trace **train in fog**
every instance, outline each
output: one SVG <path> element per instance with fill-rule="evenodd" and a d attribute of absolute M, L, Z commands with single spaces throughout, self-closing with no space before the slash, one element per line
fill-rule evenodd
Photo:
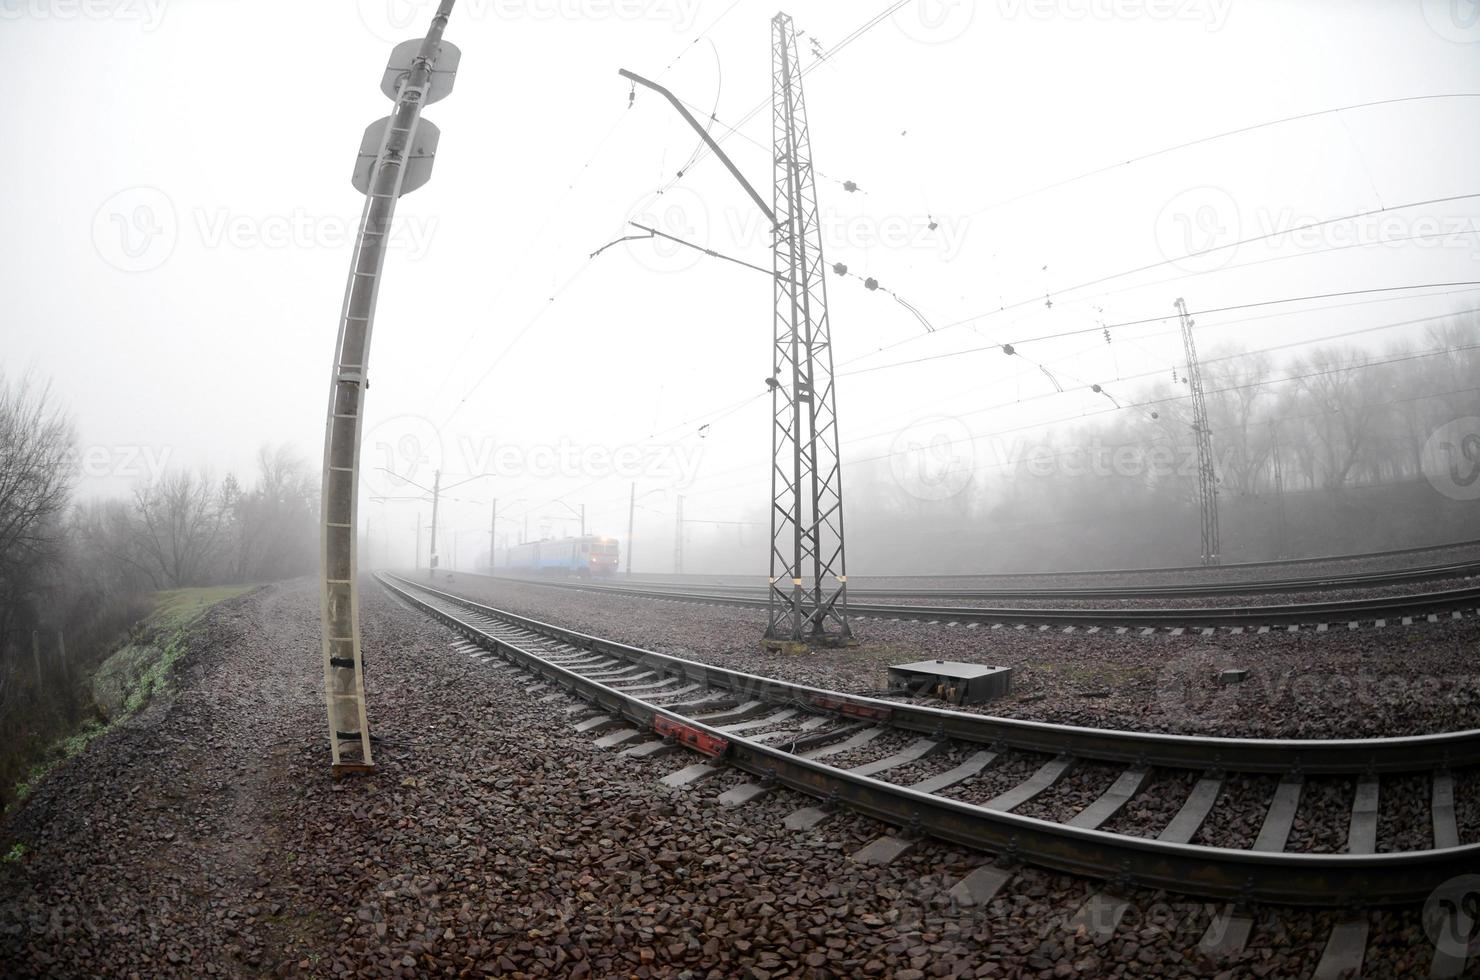
<path fill-rule="evenodd" d="M 545 539 L 496 550 L 493 572 L 498 573 L 525 573 L 574 575 L 584 577 L 613 575 L 618 567 L 619 547 L 617 539 L 593 535 L 557 539 Z"/>

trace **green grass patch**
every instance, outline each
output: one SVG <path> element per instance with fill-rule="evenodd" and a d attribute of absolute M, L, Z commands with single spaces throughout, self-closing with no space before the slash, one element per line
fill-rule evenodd
<path fill-rule="evenodd" d="M 41 754 L 41 761 L 30 767 L 24 779 L 17 783 L 12 794 L 16 804 L 25 800 L 52 769 L 84 751 L 91 742 L 146 706 L 155 697 L 169 690 L 170 671 L 188 649 L 190 628 L 216 603 L 250 592 L 256 585 L 181 589 L 155 593 L 153 610 L 146 619 L 131 630 L 130 640 L 106 659 L 94 673 L 90 683 L 98 715 L 85 721 L 80 728 L 52 742 Z"/>
<path fill-rule="evenodd" d="M 242 595 L 255 589 L 256 585 L 237 585 L 179 589 L 155 593 L 155 608 L 145 625 L 156 630 L 183 628 L 190 625 L 211 607 L 222 601 Z"/>

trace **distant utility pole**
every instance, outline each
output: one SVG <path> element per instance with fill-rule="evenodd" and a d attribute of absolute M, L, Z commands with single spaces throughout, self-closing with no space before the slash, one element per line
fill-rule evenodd
<path fill-rule="evenodd" d="M 495 496 L 492 501 L 490 528 L 490 544 L 489 571 L 491 574 L 495 566 L 496 540 L 497 507 L 498 501 Z"/>
<path fill-rule="evenodd" d="M 327 415 L 321 501 L 321 608 L 323 661 L 333 772 L 373 771 L 372 744 L 365 704 L 359 625 L 356 533 L 359 450 L 373 316 L 396 202 L 401 195 L 422 186 L 429 178 L 439 134 L 435 126 L 420 119 L 422 106 L 449 95 L 460 56 L 458 49 L 442 37 L 455 0 L 441 0 L 425 38 L 396 45 L 381 79 L 381 90 L 395 102 L 391 114 L 366 128 L 351 181 L 365 199 L 339 324 Z"/>
<path fill-rule="evenodd" d="M 1289 546 L 1286 509 L 1284 497 L 1284 486 L 1281 453 L 1278 434 L 1278 419 L 1271 419 L 1269 423 L 1271 440 L 1271 455 L 1273 467 L 1273 481 L 1277 504 L 1279 549 L 1276 556 L 1285 555 Z"/>
<path fill-rule="evenodd" d="M 437 531 L 440 489 L 440 469 L 434 471 L 433 504 L 430 533 L 429 580 L 435 580 L 435 575 L 438 565 L 438 544 Z"/>
<path fill-rule="evenodd" d="M 676 495 L 674 561 L 674 575 L 683 575 L 683 552 L 684 538 L 683 495 Z"/>
<path fill-rule="evenodd" d="M 1192 329 L 1195 323 L 1188 314 L 1184 299 L 1178 298 L 1175 304 L 1179 313 L 1187 363 L 1187 380 L 1192 397 L 1199 481 L 1199 501 L 1201 517 L 1201 559 L 1204 566 L 1219 565 L 1220 553 L 1216 473 L 1211 445 L 1211 430 L 1207 414 L 1201 372 Z"/>
<path fill-rule="evenodd" d="M 414 559 L 414 567 L 419 570 L 421 566 L 420 564 L 421 548 L 422 524 L 421 515 L 418 510 L 417 517 L 416 540 L 416 547 Z"/>
<path fill-rule="evenodd" d="M 629 515 L 625 562 L 626 574 L 629 578 L 632 571 L 632 543 L 634 528 L 635 504 L 635 480 L 630 484 L 629 499 Z"/>

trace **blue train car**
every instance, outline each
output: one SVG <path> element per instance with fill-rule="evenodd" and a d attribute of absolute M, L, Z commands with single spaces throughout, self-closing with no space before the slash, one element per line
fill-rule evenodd
<path fill-rule="evenodd" d="M 546 539 L 497 550 L 493 572 L 509 572 L 525 574 L 573 575 L 583 577 L 613 575 L 617 569 L 619 556 L 619 544 L 615 538 L 588 535 L 559 539 Z"/>

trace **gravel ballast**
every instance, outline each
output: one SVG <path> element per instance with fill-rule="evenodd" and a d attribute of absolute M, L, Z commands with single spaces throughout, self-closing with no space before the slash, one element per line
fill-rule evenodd
<path fill-rule="evenodd" d="M 1195 945 L 1218 905 L 1138 893 L 1122 926 L 1102 941 L 1066 926 L 1097 884 L 1023 867 L 985 908 L 953 906 L 948 890 L 986 857 L 926 840 L 887 867 L 862 867 L 848 856 L 891 828 L 846 812 L 803 834 L 782 829 L 783 817 L 811 800 L 781 789 L 734 810 L 717 805 L 716 795 L 749 777 L 727 772 L 681 792 L 661 788 L 656 779 L 695 761 L 682 753 L 641 762 L 593 747 L 592 737 L 575 734 L 564 702 L 542 703 L 525 675 L 495 668 L 451 649 L 451 634 L 366 584 L 362 609 L 370 714 L 380 742 L 377 774 L 334 782 L 329 776 L 322 703 L 317 592 L 308 581 L 268 587 L 210 612 L 178 670 L 176 693 L 95 742 L 87 752 L 59 768 L 4 825 L 6 840 L 25 844 L 24 858 L 0 866 L 0 972 L 8 976 L 382 975 L 625 976 L 1068 976 L 1307 975 L 1319 957 L 1331 915 L 1281 909 L 1262 912 L 1244 954 L 1228 964 L 1201 961 Z M 1374 911 L 1374 936 L 1390 940 L 1385 963 L 1427 966 L 1426 948 L 1412 936 L 1413 915 Z"/>
<path fill-rule="evenodd" d="M 745 671 L 838 690 L 875 694 L 886 688 L 888 665 L 938 658 L 1013 667 L 1013 695 L 965 710 L 1065 724 L 1236 737 L 1328 738 L 1408 735 L 1480 727 L 1480 674 L 1472 652 L 1480 643 L 1480 617 L 1374 628 L 1230 633 L 1141 634 L 1139 630 L 1099 632 L 953 626 L 867 620 L 852 623 L 860 646 L 795 655 L 762 650 L 758 642 L 765 626 L 765 610 L 596 593 L 457 573 L 452 581 L 440 576 L 437 587 L 512 612 L 652 650 Z M 1220 685 L 1219 671 L 1237 667 L 1250 671 L 1242 684 Z"/>

